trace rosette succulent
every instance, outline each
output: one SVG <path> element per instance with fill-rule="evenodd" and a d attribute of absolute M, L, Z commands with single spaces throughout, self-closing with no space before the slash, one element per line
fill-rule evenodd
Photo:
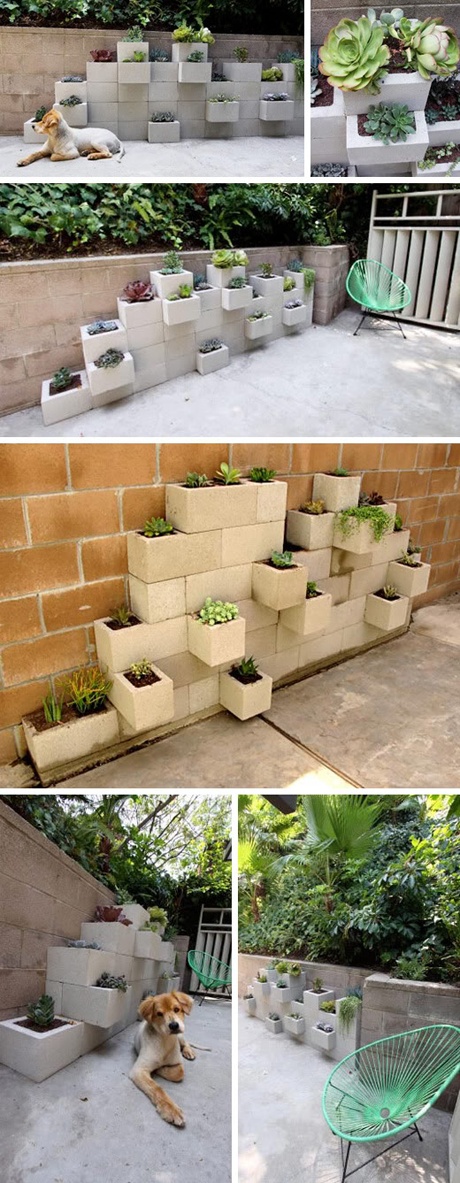
<path fill-rule="evenodd" d="M 390 57 L 389 47 L 384 43 L 385 29 L 378 26 L 374 27 L 367 17 L 362 16 L 357 22 L 350 19 L 342 19 L 328 34 L 319 51 L 321 62 L 318 70 L 328 78 L 329 84 L 346 91 L 365 90 L 372 94 L 379 93 L 379 84 L 386 70 Z"/>
<path fill-rule="evenodd" d="M 422 23 L 404 19 L 400 21 L 397 35 L 406 54 L 407 60 L 416 69 L 426 81 L 434 74 L 441 77 L 446 77 L 453 73 L 459 60 L 460 53 L 458 40 L 453 29 L 437 23 L 435 18 L 429 18 Z"/>

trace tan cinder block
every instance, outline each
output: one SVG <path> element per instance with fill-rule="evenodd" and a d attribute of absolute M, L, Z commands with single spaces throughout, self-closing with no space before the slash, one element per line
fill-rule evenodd
<path fill-rule="evenodd" d="M 388 577 L 388 563 L 384 562 L 374 566 L 367 567 L 362 570 L 352 572 L 350 578 L 350 588 L 349 595 L 351 601 L 356 597 L 365 596 L 367 593 L 376 591 L 390 581 Z"/>
<path fill-rule="evenodd" d="M 212 667 L 237 660 L 245 655 L 245 621 L 240 617 L 221 624 L 211 626 L 190 615 L 187 619 L 188 637 L 188 647 L 191 652 L 207 665 Z"/>
<path fill-rule="evenodd" d="M 182 576 L 215 569 L 221 565 L 222 545 L 222 531 L 217 530 L 194 535 L 176 534 L 154 539 L 147 539 L 139 533 L 128 534 L 128 571 L 147 583 L 155 583 Z M 257 530 L 265 527 L 247 527 Z M 236 528 L 236 534 L 240 533 L 240 528 Z M 239 556 L 241 560 L 241 549 Z"/>
<path fill-rule="evenodd" d="M 23 719 L 23 725 L 29 749 L 35 764 L 39 771 L 45 771 L 65 764 L 72 760 L 81 759 L 107 747 L 118 741 L 118 725 L 116 712 L 109 706 L 107 709 L 96 714 L 83 716 L 69 723 L 65 723 L 42 732 L 38 732 L 30 721 Z"/>
<path fill-rule="evenodd" d="M 284 521 L 286 512 L 287 494 L 288 487 L 286 482 L 279 481 L 275 481 L 254 485 L 257 490 L 257 522 Z"/>
<path fill-rule="evenodd" d="M 308 578 L 309 582 L 315 582 L 321 579 L 328 579 L 331 573 L 331 559 L 332 551 L 331 547 L 328 547 L 301 553 L 306 553 L 306 564 L 308 572 Z M 295 561 L 300 561 L 298 552 L 294 552 Z"/>
<path fill-rule="evenodd" d="M 300 659 L 299 663 L 301 667 L 306 666 L 324 660 L 340 651 L 341 647 L 341 633 L 332 633 L 316 638 L 310 640 L 300 646 Z"/>
<path fill-rule="evenodd" d="M 190 714 L 189 695 L 189 687 L 184 685 L 179 687 L 174 687 L 174 720 L 177 721 L 184 718 Z"/>
<path fill-rule="evenodd" d="M 381 630 L 363 621 L 348 626 L 344 628 L 341 634 L 340 648 L 342 651 L 370 644 L 382 635 Z"/>
<path fill-rule="evenodd" d="M 114 673 L 113 682 L 108 698 L 136 732 L 146 731 L 158 727 L 171 721 L 174 715 L 173 683 L 157 666 L 152 663 L 151 668 L 159 680 L 152 685 L 140 687 L 135 686 L 121 673 Z"/>
<path fill-rule="evenodd" d="M 310 550 L 324 549 L 332 546 L 335 517 L 334 513 L 310 514 L 296 510 L 289 510 L 287 514 L 286 531 L 287 541 Z"/>
<path fill-rule="evenodd" d="M 247 481 L 238 485 L 220 487 L 216 486 L 194 489 L 187 488 L 183 485 L 167 485 L 166 490 L 166 518 L 179 530 L 188 534 L 216 530 L 227 527 L 255 524 L 257 520 L 257 486 Z"/>
<path fill-rule="evenodd" d="M 431 568 L 429 564 L 419 563 L 413 567 L 407 566 L 397 561 L 392 561 L 388 567 L 388 573 L 386 582 L 396 587 L 398 592 L 411 598 L 422 594 L 427 590 L 428 586 Z M 375 588 L 369 588 L 369 590 L 378 590 Z M 376 572 L 380 568 L 375 568 Z"/>
<path fill-rule="evenodd" d="M 372 565 L 395 560 L 400 557 L 401 553 L 406 553 L 410 537 L 410 530 L 404 530 L 391 533 L 383 539 L 373 553 L 371 559 Z"/>
<path fill-rule="evenodd" d="M 270 676 L 274 682 L 279 680 L 298 669 L 300 664 L 299 657 L 299 647 L 279 652 L 264 659 L 264 672 Z"/>
<path fill-rule="evenodd" d="M 151 662 L 161 657 L 181 652 L 185 649 L 187 643 L 186 614 L 153 624 L 142 623 L 127 629 L 111 630 L 104 621 L 95 621 L 95 632 L 97 652 L 99 661 L 113 672 L 126 671 L 131 664 L 139 661 L 144 657 Z"/>
<path fill-rule="evenodd" d="M 189 708 L 191 714 L 204 710 L 219 703 L 219 674 L 218 673 L 189 686 Z"/>
<path fill-rule="evenodd" d="M 220 703 L 228 710 L 242 720 L 247 719 L 271 708 L 272 678 L 265 674 L 261 673 L 259 678 L 256 682 L 244 685 L 227 672 L 220 672 Z"/>
<path fill-rule="evenodd" d="M 365 614 L 364 618 L 366 622 L 385 632 L 392 631 L 402 626 L 406 623 L 408 612 L 410 612 L 410 602 L 408 598 L 401 596 L 396 600 L 388 600 L 371 593 L 366 597 Z"/>
<path fill-rule="evenodd" d="M 271 625 L 266 627 L 254 630 L 246 640 L 246 647 L 247 655 L 255 657 L 258 660 L 275 653 L 277 648 L 276 643 L 277 625 Z"/>
<path fill-rule="evenodd" d="M 240 566 L 222 568 L 212 571 L 186 576 L 185 582 L 186 612 L 194 612 L 200 610 L 207 596 L 216 599 L 222 599 L 233 603 L 247 599 L 251 596 L 252 582 L 252 564 L 248 563 Z"/>
<path fill-rule="evenodd" d="M 305 597 L 302 604 L 294 606 L 280 613 L 280 624 L 297 635 L 297 643 L 299 643 L 299 636 L 315 635 L 329 628 L 332 601 L 330 593 L 322 593 L 320 595 Z"/>
<path fill-rule="evenodd" d="M 174 682 L 175 688 L 179 688 L 209 677 L 209 667 L 192 654 L 187 651 L 161 659 L 161 668 Z"/>
<path fill-rule="evenodd" d="M 366 554 L 362 555 L 353 554 L 348 551 L 333 547 L 331 553 L 331 567 L 330 572 L 331 576 L 342 575 L 358 570 L 362 570 L 368 568 L 371 562 L 371 556 Z"/>
<path fill-rule="evenodd" d="M 350 575 L 336 575 L 326 579 L 322 579 L 318 581 L 318 586 L 319 590 L 330 593 L 332 597 L 332 604 L 341 603 L 349 598 Z"/>
<path fill-rule="evenodd" d="M 255 600 L 264 604 L 276 611 L 281 611 L 302 602 L 306 596 L 307 578 L 307 568 L 301 565 L 297 565 L 290 568 L 280 569 L 271 566 L 265 562 L 256 562 L 253 566 L 252 595 Z"/>
<path fill-rule="evenodd" d="M 243 557 L 246 562 L 252 562 L 268 558 L 273 550 L 282 550 L 284 537 L 284 521 L 272 522 L 226 529 L 222 530 L 222 541 L 221 564 L 224 568 L 238 565 Z M 219 565 L 215 564 L 208 564 L 209 567 Z"/>
<path fill-rule="evenodd" d="M 314 475 L 313 486 L 313 500 L 323 500 L 327 511 L 335 513 L 343 509 L 358 505 L 361 481 L 361 476 L 337 477 L 328 473 L 318 473 Z"/>
<path fill-rule="evenodd" d="M 276 651 L 280 652 L 299 647 L 299 635 L 291 629 L 281 623 L 276 626 L 275 632 L 276 636 Z"/>
<path fill-rule="evenodd" d="M 245 620 L 246 626 L 246 634 L 256 630 L 265 629 L 271 625 L 276 625 L 278 621 L 278 613 L 264 605 L 258 603 L 252 599 L 244 599 L 242 600 L 235 600 L 241 615 Z M 247 635 L 248 644 L 249 639 Z"/>
<path fill-rule="evenodd" d="M 153 624 L 184 615 L 186 611 L 185 588 L 185 576 L 159 583 L 147 584 L 133 575 L 129 575 L 130 602 L 133 612 L 149 624 Z"/>
<path fill-rule="evenodd" d="M 365 593 L 358 597 L 354 598 L 332 607 L 329 623 L 327 627 L 327 632 L 336 632 L 363 620 L 366 600 Z"/>

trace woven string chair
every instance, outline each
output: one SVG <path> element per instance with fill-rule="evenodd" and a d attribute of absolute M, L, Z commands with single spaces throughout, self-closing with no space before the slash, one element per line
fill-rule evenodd
<path fill-rule="evenodd" d="M 323 1114 L 332 1132 L 342 1139 L 342 1181 L 385 1152 L 387 1147 L 351 1171 L 347 1171 L 352 1144 L 377 1142 L 409 1129 L 392 1147 L 415 1133 L 422 1139 L 417 1123 L 434 1103 L 460 1069 L 460 1029 L 451 1025 L 435 1024 L 376 1041 L 347 1056 L 335 1066 L 324 1087 L 322 1103 Z"/>
<path fill-rule="evenodd" d="M 209 954 L 199 950 L 190 950 L 188 954 L 188 963 L 199 980 L 200 984 L 204 986 L 204 992 L 200 992 L 200 1006 L 202 1005 L 205 995 L 224 988 L 231 997 L 231 967 Z"/>
<path fill-rule="evenodd" d="M 359 259 L 352 266 L 347 276 L 346 283 L 347 292 L 355 302 L 359 304 L 364 311 L 360 322 L 353 335 L 357 335 L 365 318 L 389 313 L 393 315 L 405 340 L 405 335 L 396 313 L 403 310 L 412 300 L 411 292 L 405 283 L 383 264 L 371 259 Z"/>

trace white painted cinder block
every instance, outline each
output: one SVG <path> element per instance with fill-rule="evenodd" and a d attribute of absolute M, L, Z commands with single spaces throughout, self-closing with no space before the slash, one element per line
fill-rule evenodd
<path fill-rule="evenodd" d="M 55 982 L 64 983 L 64 982 L 85 985 L 92 985 L 103 972 L 114 973 L 114 953 L 110 952 L 80 948 L 54 947 L 49 947 L 47 953 L 47 976 Z"/>
<path fill-rule="evenodd" d="M 81 938 L 87 941 L 95 941 L 105 950 L 110 952 L 127 954 L 133 956 L 136 930 L 133 925 L 127 926 L 117 922 L 83 922 L 81 926 Z"/>
<path fill-rule="evenodd" d="M 109 989 L 93 986 L 73 985 L 66 982 L 63 987 L 63 1006 L 69 1016 L 90 1023 L 95 1026 L 106 1028 L 122 1020 L 128 1007 L 131 987 L 125 992 L 117 989 Z"/>
<path fill-rule="evenodd" d="M 41 1082 L 78 1058 L 81 1053 L 81 1045 L 83 1029 L 83 1023 L 77 1022 L 43 1033 L 38 1033 L 17 1026 L 18 1022 L 27 1018 L 26 1014 L 14 1019 L 10 1019 L 0 1023 L 0 1062 L 36 1082 Z"/>

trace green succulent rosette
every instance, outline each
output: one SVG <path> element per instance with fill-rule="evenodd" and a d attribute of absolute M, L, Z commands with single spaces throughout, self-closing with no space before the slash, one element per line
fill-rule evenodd
<path fill-rule="evenodd" d="M 379 84 L 386 71 L 390 56 L 390 50 L 384 43 L 385 29 L 381 27 L 374 27 L 367 17 L 363 16 L 356 21 L 349 19 L 342 19 L 328 34 L 319 51 L 321 62 L 318 70 L 328 78 L 329 84 L 346 91 L 365 90 L 373 94 L 379 93 L 380 88 Z"/>
<path fill-rule="evenodd" d="M 414 23 L 406 19 L 401 20 L 397 35 L 401 42 L 408 61 L 426 81 L 433 75 L 440 77 L 447 77 L 454 72 L 460 56 L 458 39 L 453 29 L 438 23 L 438 18 L 429 18 L 422 23 L 418 22 Z"/>

